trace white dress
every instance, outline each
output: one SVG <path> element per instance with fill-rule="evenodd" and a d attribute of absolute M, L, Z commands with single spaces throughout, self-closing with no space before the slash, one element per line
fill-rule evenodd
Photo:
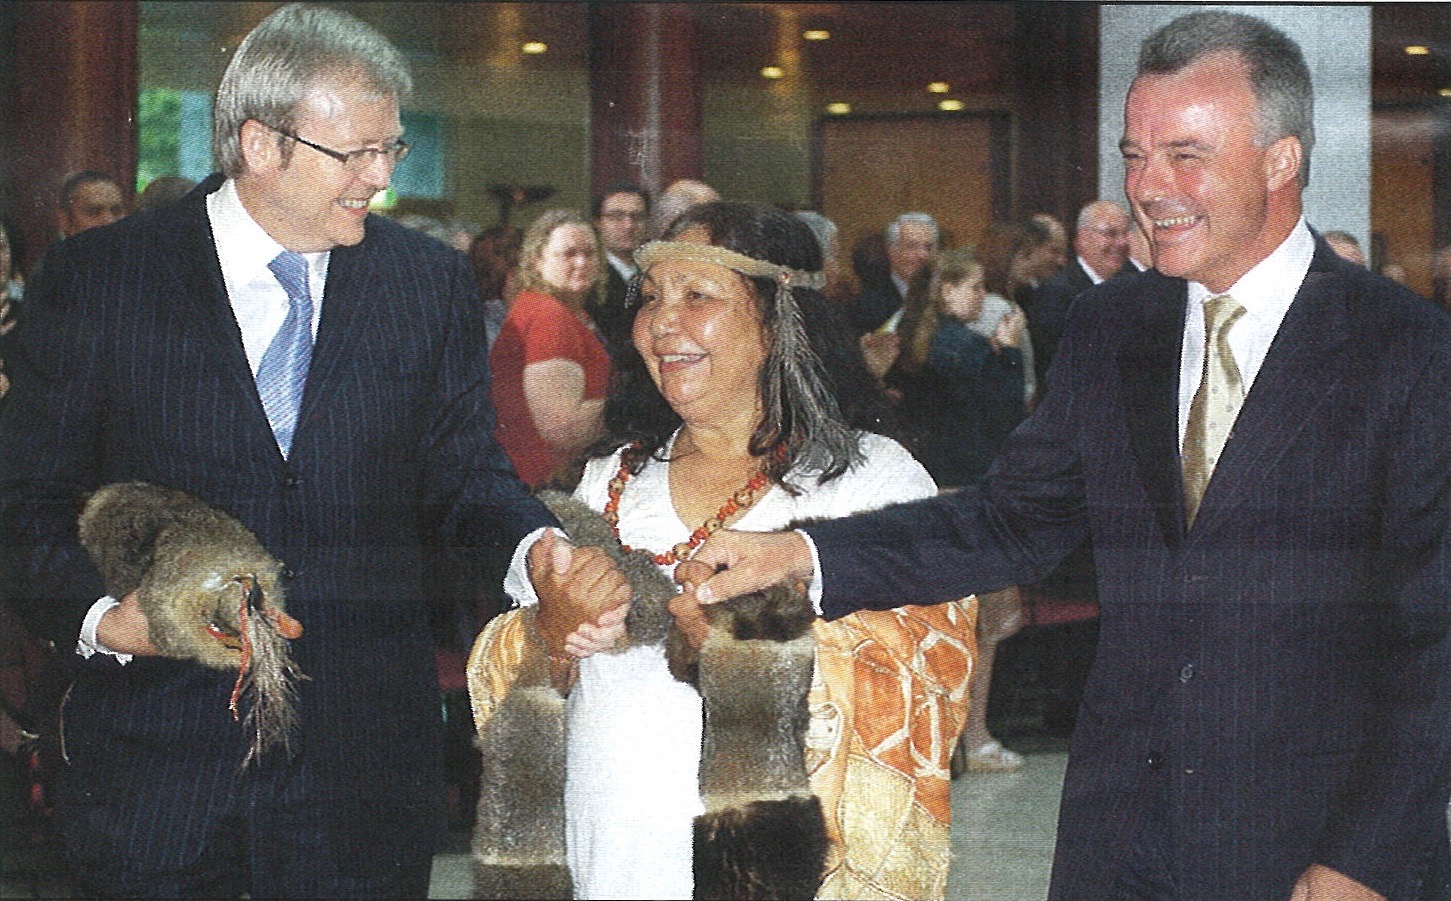
<path fill-rule="evenodd" d="M 688 899 L 692 897 L 692 820 L 704 811 L 697 786 L 703 721 L 701 700 L 695 688 L 673 680 L 660 647 L 633 647 L 584 659 L 566 707 L 567 774 L 565 792 L 567 855 L 578 899 Z M 731 527 L 748 531 L 776 530 L 800 519 L 838 517 L 936 493 L 936 487 L 926 470 L 897 443 L 876 434 L 859 434 L 865 461 L 823 486 L 805 478 L 787 479 L 806 489 L 796 496 L 775 485 Z M 618 511 L 624 544 L 659 554 L 685 540 L 699 524 L 681 522 L 669 498 L 668 464 L 651 461 L 626 485 Z M 589 462 L 575 495 L 596 510 L 604 510 L 608 483 L 618 471 L 620 453 Z M 522 566 L 526 545 L 521 545 L 505 587 L 522 603 L 537 602 Z"/>

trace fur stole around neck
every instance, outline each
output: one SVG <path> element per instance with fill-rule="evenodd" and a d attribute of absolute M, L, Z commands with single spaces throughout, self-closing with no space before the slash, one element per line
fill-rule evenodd
<path fill-rule="evenodd" d="M 704 729 L 699 785 L 706 812 L 694 822 L 694 893 L 696 898 L 761 899 L 814 897 L 825 872 L 828 838 L 821 802 L 809 786 L 803 752 L 815 648 L 811 626 L 816 614 L 799 586 L 784 585 L 708 607 L 709 635 L 698 653 L 681 637 L 665 605 L 677 590 L 642 552 L 626 554 L 600 515 L 566 494 L 540 494 L 575 544 L 601 547 L 620 565 L 634 592 L 626 630 L 632 644 L 664 644 L 672 675 L 697 687 L 704 704 Z M 571 898 L 574 890 L 565 859 L 563 792 L 565 774 L 564 699 L 551 683 L 547 658 L 533 625 L 534 607 L 509 612 L 521 640 L 514 649 L 484 648 L 486 632 L 475 649 L 470 671 L 482 666 L 496 689 L 490 703 L 474 702 L 483 769 L 473 848 L 475 898 Z"/>

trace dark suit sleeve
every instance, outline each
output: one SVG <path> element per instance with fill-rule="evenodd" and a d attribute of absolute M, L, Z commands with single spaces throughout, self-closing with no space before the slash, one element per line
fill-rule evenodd
<path fill-rule="evenodd" d="M 499 547 L 513 548 L 519 540 L 536 528 L 554 524 L 554 519 L 518 478 L 503 449 L 494 438 L 495 415 L 490 398 L 490 374 L 482 308 L 462 256 L 455 261 L 450 304 L 450 322 L 420 449 L 425 465 L 428 506 L 441 512 L 443 543 L 467 555 L 472 550 Z"/>
<path fill-rule="evenodd" d="M 1087 521 L 1082 468 L 1073 438 L 1082 405 L 1076 385 L 1066 384 L 1063 390 L 1048 393 L 1033 415 L 1009 436 L 982 486 L 861 515 L 810 525 L 806 530 L 817 547 L 821 565 L 823 614 L 831 620 L 860 609 L 887 609 L 906 603 L 935 603 L 1039 580 L 1087 536 Z M 1065 345 L 1064 354 L 1073 355 L 1072 346 L 1095 348 L 1092 337 Z"/>
<path fill-rule="evenodd" d="M 98 452 L 103 414 L 104 334 L 108 326 L 98 298 L 107 294 L 105 271 L 75 267 L 70 245 L 61 245 L 47 255 L 47 277 L 42 288 L 28 297 L 25 321 L 15 333 L 14 352 L 6 362 L 14 388 L 0 407 L 0 457 L 4 467 L 0 482 L 0 523 L 5 591 L 32 630 L 64 647 L 73 647 L 86 611 L 105 593 L 100 577 L 78 542 L 75 521 L 85 494 L 99 485 Z"/>
<path fill-rule="evenodd" d="M 1448 522 L 1451 512 L 1451 356 L 1445 342 L 1424 364 L 1402 412 L 1398 437 L 1384 466 L 1385 489 L 1379 547 L 1379 591 L 1386 601 L 1382 629 L 1365 638 L 1380 645 L 1365 658 L 1381 664 L 1372 679 L 1378 716 L 1368 728 L 1354 777 L 1334 804 L 1316 859 L 1384 893 L 1393 890 L 1400 875 L 1416 872 L 1433 836 L 1444 835 L 1446 785 L 1451 765 L 1451 641 L 1447 641 L 1451 614 L 1451 549 L 1448 544 Z"/>

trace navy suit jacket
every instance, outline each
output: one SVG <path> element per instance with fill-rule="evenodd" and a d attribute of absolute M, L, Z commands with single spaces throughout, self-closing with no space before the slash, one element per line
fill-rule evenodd
<path fill-rule="evenodd" d="M 476 558 L 479 547 L 512 544 L 551 517 L 528 493 L 495 441 L 482 307 L 463 256 L 386 219 L 369 217 L 361 244 L 333 249 L 315 347 L 290 458 L 283 460 L 266 420 L 229 302 L 205 210 L 205 195 L 221 184 L 215 176 L 174 206 L 136 215 L 64 242 L 51 257 L 44 292 L 31 300 L 11 368 L 14 387 L 0 416 L 0 513 L 9 589 L 38 632 L 73 648 L 84 613 L 105 591 L 76 538 L 77 505 L 91 489 L 118 480 L 142 480 L 186 491 L 239 518 L 286 567 L 288 607 L 307 630 L 292 648 L 309 681 L 301 686 L 302 752 L 293 766 L 306 773 L 306 802 L 322 811 L 355 854 L 413 862 L 432 853 L 440 806 L 439 699 L 423 584 L 427 552 L 442 546 Z M 190 811 L 228 793 L 247 738 L 226 710 L 232 675 L 169 660 L 139 658 L 124 668 L 98 657 L 81 672 L 65 716 L 76 793 L 108 816 L 126 816 L 118 831 L 165 836 L 163 847 L 185 850 L 198 841 Z"/>
<path fill-rule="evenodd" d="M 1419 297 L 1338 258 L 1318 240 L 1313 262 L 1242 408 L 1192 528 L 1186 528 L 1177 433 L 1177 396 L 1186 284 L 1153 271 L 1105 282 L 1073 307 L 1050 387 L 1036 411 L 1009 439 L 981 489 L 808 527 L 820 555 L 827 616 L 914 600 L 940 600 L 1032 581 L 1091 533 L 1098 561 L 1101 637 L 1075 733 L 1062 803 L 1053 888 L 1054 898 L 1114 898 L 1112 879 L 1151 823 L 1159 823 L 1185 899 L 1285 898 L 1303 868 L 1318 860 L 1394 898 L 1407 896 L 1446 811 L 1451 739 L 1451 658 L 1448 654 L 1448 508 L 1451 504 L 1451 318 Z"/>

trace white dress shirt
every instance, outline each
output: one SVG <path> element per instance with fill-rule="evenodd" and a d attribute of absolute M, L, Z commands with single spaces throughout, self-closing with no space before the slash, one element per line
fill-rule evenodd
<path fill-rule="evenodd" d="M 206 198 L 207 212 L 220 265 L 233 312 L 240 329 L 249 366 L 255 377 L 263 355 L 285 319 L 290 304 L 286 292 L 268 265 L 284 248 L 253 219 L 241 202 L 233 180 L 229 179 L 219 189 Z M 122 664 L 128 663 L 133 655 L 112 652 L 97 640 L 96 631 L 101 618 L 120 602 L 106 595 L 91 607 L 83 621 L 76 651 L 84 658 L 98 652 L 115 657 Z M 320 319 L 330 252 L 302 253 L 308 265 L 308 282 L 313 304 L 313 335 Z"/>
<path fill-rule="evenodd" d="M 1228 338 L 1245 390 L 1248 394 L 1287 311 L 1307 274 L 1314 251 L 1314 239 L 1302 217 L 1281 245 L 1247 272 L 1227 292 L 1247 310 L 1231 327 Z M 1215 294 L 1199 282 L 1188 282 L 1188 299 L 1183 336 L 1178 399 L 1178 436 L 1182 446 L 1191 404 L 1203 374 L 1205 343 L 1205 322 L 1203 301 Z"/>
<path fill-rule="evenodd" d="M 612 253 L 606 252 L 606 258 L 608 262 L 627 284 L 635 276 L 638 270 L 630 260 L 619 257 Z"/>

